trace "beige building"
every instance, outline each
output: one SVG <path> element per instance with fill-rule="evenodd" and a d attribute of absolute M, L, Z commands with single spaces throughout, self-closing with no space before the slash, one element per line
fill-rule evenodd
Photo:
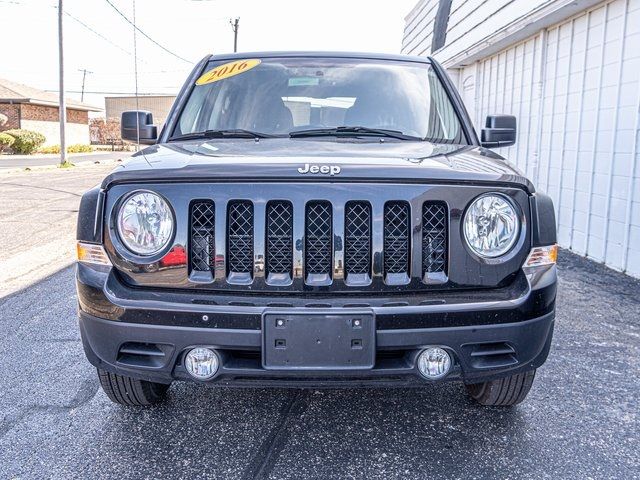
<path fill-rule="evenodd" d="M 176 97 L 173 95 L 144 95 L 138 97 L 137 107 L 136 104 L 136 96 L 119 96 L 105 97 L 105 108 L 106 118 L 120 120 L 122 112 L 126 111 L 137 110 L 135 109 L 152 112 L 154 124 L 158 126 L 158 131 L 160 131 L 167 117 Z"/>
<path fill-rule="evenodd" d="M 0 127 L 0 132 L 12 129 L 23 129 L 35 131 L 44 135 L 46 139 L 44 146 L 55 145 L 60 143 L 58 95 L 4 79 L 0 79 L 0 112 L 8 117 L 7 123 Z M 66 141 L 67 145 L 80 144 L 89 144 L 89 125 L 88 112 L 99 112 L 101 109 L 71 100 L 67 100 L 67 110 Z"/>

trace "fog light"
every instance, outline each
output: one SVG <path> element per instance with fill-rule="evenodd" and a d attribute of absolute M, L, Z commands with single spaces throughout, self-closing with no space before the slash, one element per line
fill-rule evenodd
<path fill-rule="evenodd" d="M 212 350 L 208 348 L 199 347 L 191 350 L 186 355 L 184 363 L 188 373 L 196 379 L 203 380 L 209 379 L 215 375 L 219 367 L 219 360 L 217 354 Z"/>
<path fill-rule="evenodd" d="M 418 368 L 421 374 L 427 379 L 434 380 L 444 377 L 450 370 L 452 363 L 451 357 L 444 349 L 437 347 L 429 347 L 421 352 L 418 358 Z"/>

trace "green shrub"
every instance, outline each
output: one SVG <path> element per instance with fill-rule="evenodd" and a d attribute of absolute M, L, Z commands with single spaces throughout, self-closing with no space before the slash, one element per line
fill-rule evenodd
<path fill-rule="evenodd" d="M 67 152 L 70 153 L 85 153 L 92 152 L 93 150 L 91 145 L 81 144 L 75 144 L 67 147 Z"/>
<path fill-rule="evenodd" d="M 12 148 L 15 153 L 22 154 L 30 154 L 34 152 L 45 142 L 46 138 L 40 133 L 32 131 L 19 129 L 5 131 L 5 133 L 15 138 L 15 141 Z"/>
<path fill-rule="evenodd" d="M 14 144 L 15 140 L 16 139 L 12 136 L 8 134 L 1 132 L 0 133 L 0 152 L 10 147 Z"/>

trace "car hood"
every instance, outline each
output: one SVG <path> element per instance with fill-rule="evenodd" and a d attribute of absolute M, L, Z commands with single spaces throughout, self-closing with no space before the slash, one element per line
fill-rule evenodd
<path fill-rule="evenodd" d="M 357 139 L 302 139 L 276 138 L 257 141 L 250 139 L 197 140 L 159 144 L 145 148 L 120 165 L 103 180 L 102 188 L 108 188 L 111 184 L 128 183 L 148 183 L 184 181 L 240 181 L 244 182 L 265 181 L 328 182 L 445 183 L 490 184 L 516 186 L 532 193 L 535 187 L 514 166 L 492 151 L 478 147 L 388 140 L 383 142 L 361 141 Z M 340 167 L 339 174 L 309 173 L 301 174 L 298 169 L 306 170 L 305 165 L 330 165 Z"/>

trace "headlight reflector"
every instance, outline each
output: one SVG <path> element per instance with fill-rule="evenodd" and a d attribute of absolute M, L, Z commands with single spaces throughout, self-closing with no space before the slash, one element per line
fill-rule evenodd
<path fill-rule="evenodd" d="M 477 254 L 482 257 L 493 258 L 500 256 L 508 252 L 517 240 L 520 227 L 520 221 L 515 209 L 508 199 L 498 194 L 487 194 L 475 199 L 467 210 L 464 219 L 464 237 L 469 247 Z"/>
<path fill-rule="evenodd" d="M 119 237 L 126 247 L 134 253 L 140 255 L 152 255 L 160 251 L 165 247 L 172 237 L 174 221 L 172 212 L 167 202 L 157 194 L 149 191 L 138 191 L 129 196 L 120 208 L 117 219 L 117 225 Z"/>

